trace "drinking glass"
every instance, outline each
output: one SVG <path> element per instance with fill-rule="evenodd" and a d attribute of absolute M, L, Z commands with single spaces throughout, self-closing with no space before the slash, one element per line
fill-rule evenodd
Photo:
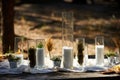
<path fill-rule="evenodd" d="M 14 48 L 14 52 L 25 53 L 27 53 L 27 47 L 28 49 L 27 44 L 27 39 L 26 39 L 23 37 L 15 37 Z"/>
<path fill-rule="evenodd" d="M 62 50 L 62 56 L 63 54 L 62 58 L 63 56 L 62 65 L 63 63 L 62 67 L 70 69 L 74 68 L 73 67 L 73 12 L 63 12 L 62 15 L 62 47 L 63 45 Z"/>
<path fill-rule="evenodd" d="M 15 56 L 21 59 L 19 60 L 18 65 L 19 66 L 22 64 L 24 56 L 23 55 L 24 48 L 26 44 L 24 41 L 24 38 L 22 37 L 15 37 L 14 50 L 15 54 L 16 52 Z"/>
<path fill-rule="evenodd" d="M 96 65 L 101 66 L 105 65 L 104 64 L 104 37 L 102 36 L 96 36 L 95 41 L 95 53 Z"/>
<path fill-rule="evenodd" d="M 120 63 L 120 56 L 119 49 L 117 49 L 116 52 L 116 62 L 117 64 Z"/>
<path fill-rule="evenodd" d="M 14 50 L 14 52 L 21 52 L 22 54 L 23 50 L 23 39 L 24 41 L 23 37 L 15 37 Z"/>
<path fill-rule="evenodd" d="M 32 68 L 34 68 L 36 64 L 36 53 L 35 55 L 36 51 L 36 40 L 31 40 L 33 39 L 29 40 L 28 41 L 28 56 L 30 63 L 29 61 L 29 66 Z"/>
<path fill-rule="evenodd" d="M 79 66 L 83 67 L 86 66 L 87 61 L 88 57 L 87 50 L 87 44 L 85 44 L 85 38 L 77 38 L 76 41 L 76 46 L 77 50 L 76 48 L 77 52 L 77 56 L 76 54 L 77 58 L 77 60 L 79 64 Z"/>
<path fill-rule="evenodd" d="M 110 56 L 112 57 L 108 57 L 108 61 L 109 65 L 107 66 L 111 66 L 109 67 L 116 65 L 116 56 Z"/>
<path fill-rule="evenodd" d="M 37 45 L 36 52 L 36 68 L 38 69 L 42 69 L 45 65 L 45 40 L 43 39 L 37 39 L 36 42 L 36 47 Z"/>

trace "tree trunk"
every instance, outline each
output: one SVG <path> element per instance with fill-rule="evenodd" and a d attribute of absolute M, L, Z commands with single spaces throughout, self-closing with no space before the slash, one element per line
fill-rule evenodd
<path fill-rule="evenodd" d="M 2 39 L 3 53 L 9 52 L 7 51 L 11 50 L 14 51 L 14 0 L 2 0 L 2 12 L 3 24 L 2 23 L 3 30 L 3 34 Z"/>

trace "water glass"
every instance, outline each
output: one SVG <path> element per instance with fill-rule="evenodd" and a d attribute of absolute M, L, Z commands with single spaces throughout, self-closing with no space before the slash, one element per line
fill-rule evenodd
<path fill-rule="evenodd" d="M 111 56 L 107 58 L 109 59 L 108 60 L 109 66 L 113 66 L 116 65 L 116 56 Z"/>

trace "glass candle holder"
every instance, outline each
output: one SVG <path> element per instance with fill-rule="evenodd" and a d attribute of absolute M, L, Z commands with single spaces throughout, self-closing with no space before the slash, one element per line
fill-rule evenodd
<path fill-rule="evenodd" d="M 102 36 L 97 36 L 95 39 L 95 53 L 96 65 L 101 66 L 105 65 L 104 64 L 104 37 Z"/>
<path fill-rule="evenodd" d="M 77 38 L 76 41 L 76 45 L 77 55 L 76 53 L 77 60 L 79 64 L 79 66 L 84 67 L 86 65 L 88 57 L 87 50 L 87 44 L 85 42 L 85 38 Z"/>
<path fill-rule="evenodd" d="M 36 42 L 36 47 L 37 45 L 36 50 L 36 68 L 39 69 L 43 68 L 45 65 L 45 40 L 43 39 L 37 39 Z"/>
<path fill-rule="evenodd" d="M 120 56 L 119 49 L 117 49 L 116 52 L 116 63 L 120 63 Z"/>
<path fill-rule="evenodd" d="M 34 68 L 36 64 L 36 53 L 35 55 L 36 51 L 36 40 L 31 40 L 33 39 L 29 40 L 28 41 L 28 56 L 30 63 L 29 61 L 29 66 L 32 68 Z"/>
<path fill-rule="evenodd" d="M 14 52 L 19 52 L 23 53 L 23 39 L 24 41 L 23 37 L 15 37 L 14 48 Z"/>
<path fill-rule="evenodd" d="M 108 62 L 110 67 L 116 65 L 116 56 L 112 56 L 108 57 Z"/>
<path fill-rule="evenodd" d="M 15 56 L 20 58 L 18 66 L 19 65 L 20 66 L 22 64 L 24 57 L 23 53 L 24 49 L 24 48 L 26 45 L 25 41 L 24 43 L 24 38 L 22 37 L 15 37 L 14 49 L 15 55 Z"/>
<path fill-rule="evenodd" d="M 79 38 L 75 40 L 77 41 L 76 42 L 77 46 L 76 44 L 77 48 L 77 56 L 78 62 L 81 66 L 83 64 L 84 56 L 84 52 L 85 40 L 84 38 Z"/>
<path fill-rule="evenodd" d="M 62 15 L 62 47 L 63 45 L 62 49 L 62 53 L 63 57 L 62 55 L 63 59 L 63 63 L 62 61 L 63 65 L 61 65 L 65 68 L 72 69 L 73 67 L 73 12 L 63 12 Z"/>

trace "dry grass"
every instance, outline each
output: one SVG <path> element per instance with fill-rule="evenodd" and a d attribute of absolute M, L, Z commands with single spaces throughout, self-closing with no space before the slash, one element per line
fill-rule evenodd
<path fill-rule="evenodd" d="M 87 38 L 86 39 L 86 43 L 88 43 L 88 51 L 90 55 L 93 54 L 94 54 L 94 39 L 96 35 L 103 35 L 105 38 L 105 49 L 106 53 L 109 49 L 114 49 L 118 48 L 117 44 L 114 43 L 113 38 L 119 40 L 116 42 L 120 42 L 120 37 L 119 39 L 120 31 L 120 17 L 119 15 L 120 11 L 116 6 L 114 7 L 107 6 L 103 5 L 102 6 L 98 5 L 93 6 L 91 5 L 86 5 L 88 6 L 82 5 L 77 5 L 62 3 L 63 4 L 58 3 L 56 4 L 42 4 L 36 5 L 28 4 L 24 4 L 20 6 L 15 7 L 16 14 L 15 17 L 15 34 L 21 36 L 23 36 L 29 39 L 33 39 L 44 38 L 46 39 L 50 37 L 51 35 L 54 41 L 55 50 L 54 50 L 51 52 L 55 55 L 61 54 L 62 41 L 61 31 L 62 25 L 61 12 L 64 11 L 73 11 L 74 13 L 75 20 L 74 31 L 74 38 L 83 37 Z M 23 18 L 21 20 L 21 17 L 25 17 Z"/>

